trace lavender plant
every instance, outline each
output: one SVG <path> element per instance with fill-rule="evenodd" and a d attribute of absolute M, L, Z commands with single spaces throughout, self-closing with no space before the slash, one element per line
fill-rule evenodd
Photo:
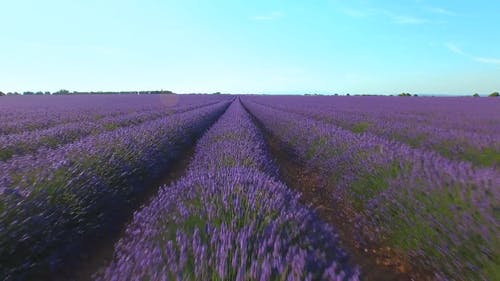
<path fill-rule="evenodd" d="M 97 121 L 104 118 L 111 118 L 139 112 L 156 111 L 162 111 L 169 112 L 175 107 L 185 107 L 201 105 L 206 103 L 220 101 L 227 97 L 207 96 L 202 98 L 196 95 L 103 95 L 79 95 L 69 96 L 8 96 L 3 98 L 0 104 L 0 136 L 11 134 L 18 134 L 45 129 L 64 124 L 79 122 L 90 122 Z"/>
<path fill-rule="evenodd" d="M 320 221 L 316 215 L 299 203 L 297 195 L 276 179 L 276 166 L 269 160 L 262 136 L 237 100 L 199 142 L 187 175 L 174 185 L 163 187 L 158 196 L 147 206 L 135 214 L 134 221 L 128 226 L 126 236 L 117 243 L 114 261 L 96 280 L 321 280 L 359 280 L 359 272 L 348 265 L 346 253 L 339 248 L 338 239 L 333 229 Z"/>
<path fill-rule="evenodd" d="M 73 142 L 90 135 L 97 135 L 106 131 L 114 130 L 123 127 L 138 125 L 145 122 L 161 118 L 172 114 L 185 112 L 216 103 L 217 101 L 206 100 L 207 103 L 178 106 L 168 109 L 163 108 L 152 110 L 143 110 L 129 114 L 125 114 L 116 116 L 111 116 L 89 121 L 78 121 L 54 126 L 46 129 L 27 131 L 17 134 L 0 135 L 0 161 L 4 161 L 9 159 L 16 155 L 22 155 L 34 153 L 41 148 L 56 148 L 65 144 Z"/>
<path fill-rule="evenodd" d="M 498 212 L 500 195 L 500 177 L 497 171 L 492 169 L 475 169 L 468 163 L 451 161 L 435 153 L 411 148 L 406 145 L 370 134 L 356 134 L 325 122 L 307 118 L 301 115 L 278 110 L 252 102 L 253 98 L 246 98 L 244 104 L 263 124 L 269 132 L 293 149 L 303 163 L 317 172 L 333 188 L 331 196 L 334 202 L 342 202 L 355 207 L 358 217 L 351 219 L 357 225 L 361 238 L 377 240 L 404 250 L 419 263 L 454 280 L 493 280 L 497 277 L 500 260 Z"/>
<path fill-rule="evenodd" d="M 179 154 L 184 146 L 211 124 L 227 107 L 229 103 L 226 99 L 216 104 L 150 121 L 134 126 L 127 127 L 85 138 L 77 142 L 68 144 L 57 149 L 43 149 L 34 154 L 16 157 L 0 164 L 0 279 L 5 280 L 29 279 L 44 273 L 55 271 L 80 252 L 90 238 L 98 236 L 113 230 L 115 218 L 120 216 L 121 210 L 150 184 Z"/>
<path fill-rule="evenodd" d="M 320 121 L 324 121 L 357 133 L 368 133 L 405 143 L 413 147 L 435 151 L 448 158 L 455 160 L 467 161 L 477 166 L 500 168 L 500 117 L 499 112 L 500 102 L 465 98 L 435 99 L 431 98 L 405 99 L 385 97 L 273 97 L 260 97 L 254 101 L 279 109 L 300 114 Z"/>

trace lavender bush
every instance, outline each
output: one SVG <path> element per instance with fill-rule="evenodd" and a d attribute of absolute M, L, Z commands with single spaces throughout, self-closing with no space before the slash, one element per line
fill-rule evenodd
<path fill-rule="evenodd" d="M 338 246 L 337 237 L 332 229 L 319 221 L 313 213 L 300 204 L 296 193 L 292 192 L 275 178 L 276 168 L 267 156 L 262 136 L 237 100 L 221 118 L 203 137 L 198 144 L 188 175 L 172 186 L 163 187 L 159 195 L 147 206 L 135 214 L 134 220 L 128 228 L 126 236 L 117 243 L 114 261 L 97 280 L 359 280 L 359 274 L 348 265 L 346 255 Z"/>
<path fill-rule="evenodd" d="M 195 106 L 223 100 L 227 98 L 222 96 L 208 96 L 202 97 L 195 95 L 111 95 L 41 96 L 9 96 L 2 98 L 0 105 L 0 135 L 15 134 L 23 133 L 36 130 L 44 129 L 63 124 L 77 122 L 88 122 L 97 121 L 104 118 L 115 117 L 134 113 L 152 111 L 162 111 L 169 112 L 176 107 L 184 107 Z"/>
<path fill-rule="evenodd" d="M 9 134 L 0 136 L 0 161 L 4 161 L 9 159 L 16 155 L 21 155 L 34 153 L 41 148 L 56 148 L 65 144 L 73 142 L 89 135 L 97 135 L 106 131 L 114 130 L 123 127 L 138 125 L 145 122 L 161 118 L 172 114 L 185 112 L 216 103 L 217 101 L 206 100 L 206 103 L 186 105 L 184 106 L 175 106 L 169 109 L 163 108 L 152 110 L 143 110 L 127 114 L 123 114 L 116 116 L 110 116 L 89 121 L 77 121 L 54 126 L 46 129 L 34 130 L 16 134 Z"/>
<path fill-rule="evenodd" d="M 16 157 L 0 164 L 0 280 L 20 280 L 33 278 L 39 274 L 56 270 L 80 251 L 88 239 L 112 230 L 114 220 L 125 205 L 139 194 L 180 154 L 183 147 L 212 123 L 228 107 L 229 101 L 222 101 L 212 105 L 150 121 L 134 126 L 127 127 L 84 138 L 79 141 L 54 149 L 43 149 L 34 154 Z"/>
<path fill-rule="evenodd" d="M 331 196 L 334 201 L 353 205 L 359 217 L 351 219 L 359 228 L 361 238 L 377 240 L 402 249 L 426 267 L 442 273 L 454 280 L 494 280 L 498 274 L 500 235 L 498 219 L 500 175 L 494 169 L 476 169 L 466 162 L 453 162 L 435 153 L 411 148 L 406 145 L 369 134 L 356 134 L 325 122 L 307 118 L 301 115 L 278 110 L 253 102 L 254 98 L 244 98 L 244 105 L 262 122 L 266 129 L 294 151 L 305 165 L 315 170 L 333 189 Z"/>
<path fill-rule="evenodd" d="M 273 97 L 259 97 L 253 101 L 287 111 L 297 113 L 321 121 L 325 121 L 357 133 L 369 133 L 389 139 L 406 143 L 413 147 L 435 151 L 448 158 L 456 160 L 468 161 L 477 166 L 500 168 L 500 109 L 500 102 L 482 99 L 458 98 L 445 98 L 439 99 L 431 98 L 405 99 L 386 97 Z"/>

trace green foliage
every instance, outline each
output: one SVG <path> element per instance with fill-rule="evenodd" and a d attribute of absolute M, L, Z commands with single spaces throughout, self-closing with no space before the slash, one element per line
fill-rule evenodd
<path fill-rule="evenodd" d="M 236 166 L 237 162 L 235 158 L 230 155 L 227 155 L 221 159 L 221 165 L 225 167 L 232 167 Z"/>
<path fill-rule="evenodd" d="M 358 122 L 360 123 L 356 123 L 352 128 L 352 131 L 356 133 L 362 133 L 366 131 L 372 125 L 368 122 Z"/>
<path fill-rule="evenodd" d="M 424 141 L 428 138 L 428 134 L 422 133 L 422 134 L 415 135 L 417 136 L 407 138 L 406 141 L 409 145 L 415 148 L 421 146 Z"/>
<path fill-rule="evenodd" d="M 500 95 L 498 92 L 493 92 L 493 93 L 488 96 L 490 97 L 499 97 Z"/>
<path fill-rule="evenodd" d="M 63 89 L 62 89 L 58 91 L 53 93 L 53 95 L 67 95 L 71 93 L 67 90 Z"/>
<path fill-rule="evenodd" d="M 479 97 L 481 96 L 477 93 L 476 93 L 472 96 L 475 97 Z"/>
<path fill-rule="evenodd" d="M 351 192 L 352 198 L 354 205 L 358 210 L 362 210 L 365 208 L 365 204 L 371 199 L 376 197 L 379 194 L 389 188 L 389 181 L 395 177 L 402 172 L 399 163 L 395 162 L 387 167 L 381 167 L 369 173 L 365 173 L 350 185 L 349 191 Z"/>
<path fill-rule="evenodd" d="M 414 192 L 399 197 L 396 204 L 389 206 L 390 212 L 393 216 L 383 216 L 383 219 L 392 225 L 388 234 L 389 243 L 401 249 L 408 251 L 419 251 L 421 255 L 425 256 L 425 264 L 440 270 L 444 270 L 447 275 L 456 277 L 461 276 L 468 280 L 499 280 L 493 276 L 498 276 L 498 266 L 500 257 L 497 250 L 488 248 L 488 245 L 498 245 L 498 238 L 494 237 L 492 242 L 488 242 L 485 238 L 476 234 L 464 232 L 463 236 L 459 238 L 462 242 L 458 244 L 441 234 L 456 230 L 456 218 L 464 214 L 473 213 L 475 223 L 483 224 L 485 218 L 479 217 L 479 212 L 474 211 L 474 207 L 471 203 L 471 193 L 462 195 L 460 190 L 450 187 L 449 192 Z M 470 267 L 464 268 L 458 268 L 454 265 L 449 263 L 447 258 L 451 255 L 461 260 L 470 260 Z M 477 265 L 485 269 L 484 273 L 493 279 L 485 279 L 481 274 L 482 270 L 473 270 Z M 439 250 L 444 245 L 456 245 L 452 248 L 448 247 L 446 253 Z M 432 215 L 431 219 L 418 210 L 426 210 Z M 401 209 L 410 211 L 400 216 Z M 487 251 L 490 258 L 485 258 L 483 251 Z"/>
<path fill-rule="evenodd" d="M 0 150 L 0 161 L 4 161 L 12 157 L 13 152 L 9 150 Z"/>
<path fill-rule="evenodd" d="M 319 152 L 323 150 L 323 149 L 327 144 L 329 139 L 323 136 L 322 137 L 315 139 L 312 143 L 308 150 L 307 149 L 306 158 L 308 160 L 310 160 L 315 157 L 319 154 L 321 155 Z"/>
<path fill-rule="evenodd" d="M 482 166 L 488 167 L 491 166 L 500 165 L 500 152 L 492 148 L 485 148 L 481 150 L 476 149 L 478 148 L 471 147 L 465 151 L 464 156 L 465 159 L 477 165 Z"/>
<path fill-rule="evenodd" d="M 435 150 L 447 158 L 464 160 L 468 161 L 477 166 L 485 167 L 489 167 L 496 166 L 500 165 L 500 151 L 498 151 L 492 147 L 488 147 L 480 149 L 469 145 L 466 141 L 462 141 L 455 140 L 454 142 L 450 141 L 444 142 L 439 145 L 434 146 Z M 460 149 L 460 153 L 455 152 L 457 147 L 461 148 Z"/>
<path fill-rule="evenodd" d="M 42 144 L 42 146 L 46 146 L 51 148 L 55 148 L 59 146 L 60 145 L 59 140 L 60 139 L 56 136 L 45 136 L 40 139 L 40 144 Z"/>
<path fill-rule="evenodd" d="M 110 131 L 117 129 L 119 126 L 116 124 L 112 123 L 108 123 L 104 125 L 105 130 Z"/>

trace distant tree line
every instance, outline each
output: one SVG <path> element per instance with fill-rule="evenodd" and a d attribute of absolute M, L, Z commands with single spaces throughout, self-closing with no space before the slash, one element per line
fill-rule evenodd
<path fill-rule="evenodd" d="M 403 97 L 418 97 L 417 93 L 412 95 L 412 94 L 405 92 L 399 94 L 396 96 Z M 327 95 L 322 94 L 312 93 L 306 93 L 305 96 L 327 96 L 332 94 L 325 94 Z M 386 96 L 386 95 L 366 94 L 355 94 L 352 96 Z M 498 97 L 500 96 L 499 92 L 494 92 L 490 94 L 489 93 L 488 97 Z M 477 93 L 473 94 L 473 97 L 479 97 L 481 96 Z M 340 95 L 336 93 L 332 95 L 334 96 L 338 96 Z M 346 96 L 350 96 L 352 95 L 348 93 L 344 95 Z M 390 94 L 389 96 L 395 96 L 391 94 Z"/>
<path fill-rule="evenodd" d="M 89 95 L 87 94 L 94 95 L 98 95 L 121 94 L 139 95 L 150 94 L 175 94 L 174 92 L 166 90 L 144 91 L 120 91 L 114 92 L 112 91 L 82 92 L 75 91 L 71 92 L 68 90 L 63 89 L 52 93 L 48 91 L 45 92 L 39 91 L 36 92 L 28 91 L 22 93 L 16 92 L 10 92 L 4 93 L 0 91 L 0 96 L 4 96 L 21 95 L 25 96 L 36 95 Z"/>
<path fill-rule="evenodd" d="M 9 92 L 5 93 L 0 90 L 0 96 L 4 96 L 21 95 L 25 96 L 32 95 L 106 95 L 113 94 L 136 95 L 163 94 L 175 94 L 174 92 L 166 90 L 144 91 L 101 91 L 81 92 L 75 91 L 71 92 L 68 90 L 62 89 L 52 93 L 48 91 L 43 92 L 41 91 L 34 92 L 28 91 L 22 93 L 14 92 Z M 411 93 L 402 93 L 397 96 L 404 97 L 410 97 L 412 96 L 417 97 L 417 94 L 412 95 Z M 494 92 L 487 96 L 490 97 L 498 97 L 500 96 L 499 92 Z M 353 96 L 385 96 L 383 95 L 360 94 L 356 94 Z M 318 94 L 316 93 L 312 94 L 306 93 L 305 96 L 326 96 L 323 94 Z M 480 97 L 479 93 L 475 93 L 472 97 Z M 220 92 L 215 92 L 214 95 L 220 95 Z M 348 92 L 345 96 L 351 96 Z M 339 94 L 335 93 L 334 96 L 339 96 Z"/>
<path fill-rule="evenodd" d="M 36 92 L 26 91 L 27 92 L 23 92 L 22 95 L 49 95 L 52 93 L 48 92 L 44 92 L 40 91 Z"/>
<path fill-rule="evenodd" d="M 52 95 L 108 95 L 115 94 L 134 95 L 155 94 L 175 94 L 174 92 L 166 90 L 144 91 L 99 91 L 83 92 L 79 92 L 75 91 L 71 92 L 63 89 L 56 92 L 52 93 Z"/>
<path fill-rule="evenodd" d="M 344 95 L 347 96 L 386 96 L 388 95 L 382 94 L 352 94 L 348 93 Z M 311 93 L 307 93 L 303 95 L 306 96 L 331 96 L 331 94 L 323 94 Z M 409 93 L 402 93 L 397 96 L 409 97 L 414 96 L 414 97 L 418 97 L 417 93 L 413 95 Z M 332 95 L 335 96 L 341 96 L 337 93 L 336 93 Z M 392 94 L 388 96 L 395 96 Z"/>
<path fill-rule="evenodd" d="M 332 94 L 325 94 L 311 93 L 307 93 L 303 95 L 306 96 L 332 96 Z M 367 94 L 353 94 L 353 96 L 385 96 L 387 95 Z M 342 96 L 342 94 L 334 93 L 333 96 Z M 344 95 L 347 96 L 351 96 L 350 92 Z"/>

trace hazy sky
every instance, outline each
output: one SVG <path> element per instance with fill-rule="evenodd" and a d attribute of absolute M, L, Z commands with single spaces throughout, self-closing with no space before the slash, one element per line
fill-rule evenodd
<path fill-rule="evenodd" d="M 402 92 L 455 94 L 488 93 L 500 90 L 500 0 L 446 0 L 430 1 L 422 0 L 380 1 L 274 0 L 239 1 L 235 0 L 44 0 L 0 0 L 0 91 L 53 90 L 61 89 L 82 90 L 168 89 L 178 92 L 287 93 L 398 93 Z"/>

